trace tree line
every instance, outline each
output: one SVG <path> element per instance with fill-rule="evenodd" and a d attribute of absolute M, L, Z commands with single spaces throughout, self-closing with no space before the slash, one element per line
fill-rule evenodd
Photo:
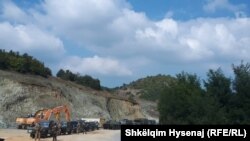
<path fill-rule="evenodd" d="M 89 87 L 97 90 L 101 90 L 101 88 L 100 81 L 97 79 L 95 79 L 88 75 L 82 76 L 79 74 L 75 74 L 70 71 L 71 70 L 66 70 L 66 71 L 62 69 L 61 69 L 57 72 L 56 76 L 62 79 L 71 81 L 81 85 Z"/>
<path fill-rule="evenodd" d="M 51 70 L 43 65 L 45 64 L 36 59 L 26 53 L 22 54 L 22 55 L 17 52 L 15 52 L 11 50 L 8 52 L 7 52 L 4 50 L 0 49 L 0 69 L 5 70 L 15 71 L 26 74 L 30 74 L 39 75 L 45 77 L 51 76 Z"/>
<path fill-rule="evenodd" d="M 51 76 L 52 75 L 51 70 L 47 67 L 43 63 L 29 55 L 27 53 L 21 54 L 19 52 L 15 52 L 11 50 L 9 52 L 4 50 L 0 49 L 0 69 L 2 70 L 15 71 L 20 73 L 27 74 L 39 75 L 45 77 Z M 62 79 L 71 81 L 76 83 L 82 85 L 93 88 L 93 89 L 100 90 L 101 88 L 99 79 L 95 79 L 88 75 L 82 76 L 78 74 L 73 73 L 69 70 L 63 71 L 65 70 L 60 69 L 57 74 L 57 78 L 58 77 Z"/>
<path fill-rule="evenodd" d="M 169 82 L 174 80 L 175 79 L 171 76 L 169 75 L 165 75 L 159 74 L 155 76 L 148 76 L 145 78 L 139 79 L 136 81 L 134 81 L 127 85 L 127 87 L 130 87 L 136 89 L 140 89 L 140 98 L 152 101 L 156 101 L 160 99 L 160 94 L 161 92 L 164 88 Z M 125 86 L 126 88 L 126 85 Z"/>
<path fill-rule="evenodd" d="M 234 78 L 230 78 L 225 76 L 223 72 L 220 68 L 216 70 L 209 70 L 207 73 L 207 79 L 203 81 L 203 87 L 199 78 L 196 74 L 192 74 L 184 72 L 180 73 L 176 75 L 176 80 L 169 84 L 164 90 L 161 94 L 160 99 L 158 104 L 158 108 L 160 113 L 160 123 L 165 124 L 250 124 L 250 64 L 242 62 L 239 66 L 231 65 L 234 73 Z"/>

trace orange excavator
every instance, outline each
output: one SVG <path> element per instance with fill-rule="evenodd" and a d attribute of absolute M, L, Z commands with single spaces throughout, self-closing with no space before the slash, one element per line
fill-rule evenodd
<path fill-rule="evenodd" d="M 37 119 L 42 118 L 43 113 L 44 113 L 50 109 L 41 109 L 43 110 L 39 110 L 34 113 L 36 114 L 29 114 L 25 117 L 20 117 L 16 118 L 17 128 L 20 129 L 25 129 L 29 126 Z"/>
<path fill-rule="evenodd" d="M 47 111 L 45 113 L 44 119 L 47 120 L 49 120 L 52 114 L 54 114 L 57 121 L 60 121 L 60 113 L 63 112 L 65 113 L 65 117 L 66 121 L 70 121 L 70 113 L 69 108 L 65 105 L 61 106 L 59 106 L 52 109 L 50 109 Z"/>
<path fill-rule="evenodd" d="M 21 117 L 16 119 L 16 123 L 19 125 L 17 127 L 20 129 L 25 129 L 29 126 L 31 126 L 38 122 L 42 121 L 43 120 L 50 120 L 52 114 L 54 114 L 55 117 L 57 121 L 60 121 L 60 113 L 63 112 L 65 113 L 65 119 L 68 121 L 70 121 L 70 112 L 68 107 L 66 106 L 68 105 L 62 105 L 64 106 L 59 106 L 52 109 L 46 109 L 38 110 L 34 115 L 30 115 L 26 117 Z"/>

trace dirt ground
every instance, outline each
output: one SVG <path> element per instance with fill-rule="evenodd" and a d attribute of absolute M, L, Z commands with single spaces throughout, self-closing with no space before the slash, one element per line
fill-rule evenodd
<path fill-rule="evenodd" d="M 86 134 L 80 134 L 64 135 L 58 136 L 57 140 L 60 141 L 120 141 L 120 130 L 104 130 L 100 129 L 95 131 L 89 132 Z M 0 138 L 6 139 L 4 140 L 7 141 L 34 141 L 34 139 L 30 138 L 30 137 L 26 130 L 10 129 L 0 129 Z M 43 138 L 39 141 L 52 141 L 52 138 L 50 137 L 48 138 Z"/>

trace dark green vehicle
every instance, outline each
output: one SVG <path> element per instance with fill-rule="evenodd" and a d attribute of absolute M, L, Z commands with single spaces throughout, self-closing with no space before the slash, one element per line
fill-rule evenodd
<path fill-rule="evenodd" d="M 110 120 L 108 121 L 103 124 L 103 128 L 106 129 L 120 129 L 121 127 L 121 123 L 117 121 L 113 120 Z"/>
<path fill-rule="evenodd" d="M 71 129 L 71 133 L 77 133 L 77 130 L 78 122 L 80 123 L 80 127 L 79 132 L 82 133 L 86 131 L 85 128 L 85 121 L 81 120 L 77 120 L 77 121 L 71 121 L 70 123 L 72 128 Z"/>
<path fill-rule="evenodd" d="M 50 137 L 52 134 L 52 126 L 54 123 L 54 121 L 41 121 L 43 122 L 39 122 L 39 123 L 41 127 L 41 132 L 40 134 L 41 138 Z M 34 127 L 31 127 L 27 129 L 28 133 L 30 133 L 30 137 L 35 138 L 35 134 L 36 132 Z"/>
<path fill-rule="evenodd" d="M 134 120 L 134 125 L 155 125 L 156 123 L 156 121 L 154 120 L 150 120 L 146 118 L 139 118 Z"/>
<path fill-rule="evenodd" d="M 134 122 L 132 120 L 126 119 L 122 119 L 121 121 L 120 119 L 120 124 L 123 125 L 134 125 Z"/>
<path fill-rule="evenodd" d="M 71 122 L 68 122 L 64 121 L 62 122 L 61 123 L 61 134 L 71 134 L 72 133 L 73 125 L 72 126 Z"/>
<path fill-rule="evenodd" d="M 97 122 L 85 122 L 85 126 L 84 127 L 85 131 L 92 131 L 100 129 L 99 128 L 99 123 Z"/>

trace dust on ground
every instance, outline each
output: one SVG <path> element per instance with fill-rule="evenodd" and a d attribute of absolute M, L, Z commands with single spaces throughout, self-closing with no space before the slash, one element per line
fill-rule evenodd
<path fill-rule="evenodd" d="M 91 141 L 120 141 L 120 134 L 121 134 L 120 130 L 107 130 L 99 129 L 101 130 L 97 130 L 90 132 L 89 132 L 86 134 L 78 134 L 66 135 L 62 135 L 57 137 L 57 141 L 84 141 L 82 140 Z M 6 139 L 4 140 L 7 141 L 33 141 L 35 140 L 31 138 L 27 132 L 27 130 L 9 129 L 0 129 L 0 138 Z M 52 141 L 52 138 L 50 137 L 46 138 L 41 138 L 41 140 L 39 141 Z"/>

